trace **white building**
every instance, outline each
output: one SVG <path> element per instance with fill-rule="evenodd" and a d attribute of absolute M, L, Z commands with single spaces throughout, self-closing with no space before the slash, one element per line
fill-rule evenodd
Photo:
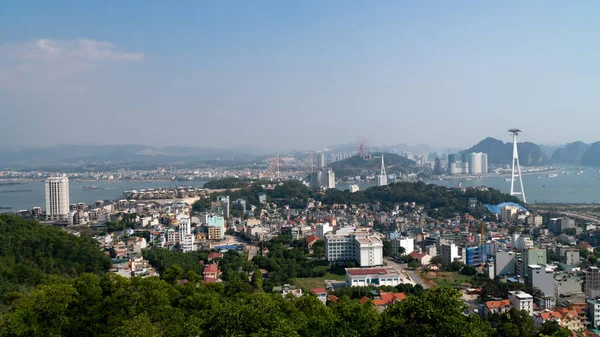
<path fill-rule="evenodd" d="M 472 174 L 480 174 L 489 172 L 487 167 L 488 165 L 487 154 L 485 153 L 471 153 L 470 155 L 470 159 L 469 166 L 471 175 Z"/>
<path fill-rule="evenodd" d="M 509 223 L 516 223 L 517 219 L 517 212 L 518 212 L 520 208 L 515 206 L 514 206 L 507 205 L 502 207 L 500 213 L 500 217 L 501 221 Z"/>
<path fill-rule="evenodd" d="M 60 220 L 68 220 L 69 216 L 69 182 L 67 177 L 51 177 L 45 180 L 46 211 L 46 219 L 51 221 Z"/>
<path fill-rule="evenodd" d="M 379 266 L 383 265 L 383 242 L 377 236 L 355 236 L 355 249 L 356 253 L 355 258 L 359 265 L 359 266 L 364 267 Z"/>
<path fill-rule="evenodd" d="M 392 255 L 400 255 L 398 252 L 400 247 L 404 247 L 404 251 L 403 255 L 405 255 L 409 254 L 414 251 L 414 238 L 403 237 L 399 237 L 391 240 L 392 250 Z"/>
<path fill-rule="evenodd" d="M 328 223 L 320 223 L 316 225 L 316 235 L 319 239 L 324 240 L 326 234 L 333 231 L 333 227 Z"/>
<path fill-rule="evenodd" d="M 378 266 L 383 265 L 383 243 L 379 238 L 365 234 L 353 233 L 347 235 L 333 234 L 325 234 L 326 254 L 327 261 L 332 262 L 350 261 L 354 260 L 362 267 Z"/>
<path fill-rule="evenodd" d="M 441 247 L 441 252 L 442 262 L 444 265 L 448 265 L 455 261 L 455 259 L 459 258 L 460 256 L 458 251 L 459 251 L 458 247 L 457 245 L 453 243 L 448 243 L 450 244 L 442 244 Z"/>
<path fill-rule="evenodd" d="M 518 310 L 523 310 L 527 312 L 530 316 L 533 315 L 533 296 L 524 292 L 520 291 L 509 291 L 508 297 L 512 307 Z"/>
<path fill-rule="evenodd" d="M 336 185 L 335 176 L 335 172 L 331 171 L 333 170 L 328 170 L 324 175 L 325 180 L 323 186 L 330 189 L 334 189 Z"/>
<path fill-rule="evenodd" d="M 349 186 L 349 189 L 350 193 L 354 193 L 359 191 L 359 186 L 355 184 L 353 184 Z"/>
<path fill-rule="evenodd" d="M 371 285 L 376 286 L 395 286 L 405 281 L 397 272 L 392 269 L 384 268 L 346 268 L 346 287 L 367 286 Z"/>
<path fill-rule="evenodd" d="M 528 265 L 528 276 L 526 280 L 526 283 L 528 286 L 538 288 L 545 295 L 541 303 L 542 306 L 547 309 L 554 309 L 556 302 L 555 293 L 555 289 L 554 270 L 546 266 L 534 265 Z"/>
<path fill-rule="evenodd" d="M 182 252 L 190 252 L 195 250 L 195 237 L 191 231 L 191 222 L 190 218 L 188 214 L 178 214 L 177 218 L 179 225 L 179 231 L 180 247 Z"/>
<path fill-rule="evenodd" d="M 600 300 L 589 299 L 587 300 L 588 308 L 588 320 L 590 321 L 592 328 L 597 329 L 600 327 Z"/>

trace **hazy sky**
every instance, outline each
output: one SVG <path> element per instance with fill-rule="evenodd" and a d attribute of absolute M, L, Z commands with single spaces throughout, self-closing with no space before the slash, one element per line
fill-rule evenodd
<path fill-rule="evenodd" d="M 509 140 L 506 130 L 515 126 L 524 130 L 523 139 L 553 144 L 575 140 L 598 141 L 600 120 L 600 2 L 596 1 L 171 1 L 14 1 L 0 1 L 0 146 L 43 146 L 57 144 L 148 144 L 152 145 L 253 146 L 272 149 L 289 148 L 316 148 L 324 144 L 350 143 L 360 136 L 367 137 L 372 145 L 401 143 L 467 147 L 488 136 Z"/>

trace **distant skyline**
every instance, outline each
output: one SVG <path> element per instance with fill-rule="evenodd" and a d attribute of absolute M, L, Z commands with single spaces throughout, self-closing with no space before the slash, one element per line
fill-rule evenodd
<path fill-rule="evenodd" d="M 492 2 L 446 1 L 414 2 L 386 1 L 375 2 L 353 1 L 271 1 L 218 3 L 190 1 L 171 3 L 159 1 L 127 2 L 5 1 L 0 6 L 0 148 L 50 146 L 60 144 L 144 144 L 158 146 L 177 145 L 220 148 L 317 149 L 323 144 L 351 143 L 360 135 L 368 138 L 371 145 L 428 144 L 435 148 L 469 148 L 487 136 L 510 142 L 507 130 L 516 126 L 524 131 L 521 140 L 552 145 L 580 140 L 588 143 L 600 140 L 595 126 L 600 124 L 600 100 L 596 97 L 600 82 L 600 46 L 596 43 L 600 30 L 599 1 Z"/>

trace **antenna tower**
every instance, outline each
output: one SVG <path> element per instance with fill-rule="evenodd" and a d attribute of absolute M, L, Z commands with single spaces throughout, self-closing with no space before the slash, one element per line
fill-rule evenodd
<path fill-rule="evenodd" d="M 521 130 L 517 129 L 511 129 L 507 131 L 513 135 L 513 157 L 512 162 L 511 185 L 511 195 L 521 195 L 523 202 L 526 203 L 526 198 L 523 186 L 521 171 L 519 162 L 517 144 L 517 137 Z M 515 191 L 514 186 L 516 176 L 519 178 L 520 187 L 520 191 Z M 515 172 L 515 165 L 516 163 L 517 172 Z"/>

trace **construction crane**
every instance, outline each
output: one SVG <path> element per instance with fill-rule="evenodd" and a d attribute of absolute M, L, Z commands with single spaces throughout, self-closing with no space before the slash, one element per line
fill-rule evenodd
<path fill-rule="evenodd" d="M 481 221 L 481 235 L 480 239 L 481 253 L 481 267 L 482 271 L 484 271 L 485 263 L 485 251 L 484 247 L 485 243 L 485 222 Z"/>

